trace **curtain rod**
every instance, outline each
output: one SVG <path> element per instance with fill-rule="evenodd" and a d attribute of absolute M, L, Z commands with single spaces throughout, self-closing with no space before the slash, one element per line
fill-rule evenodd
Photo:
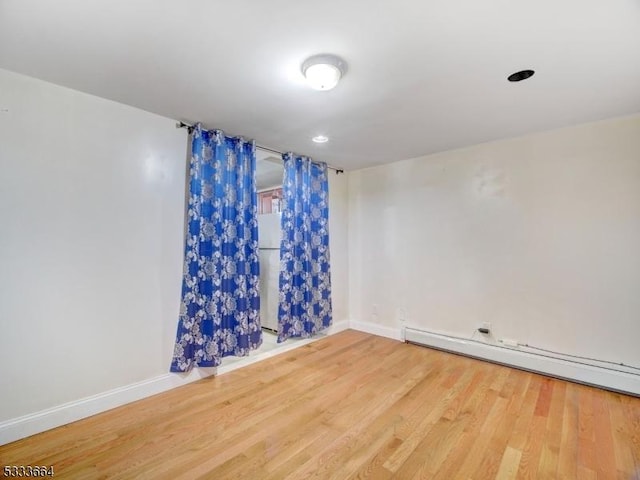
<path fill-rule="evenodd" d="M 264 151 L 266 151 L 283 156 L 283 152 L 266 147 L 256 144 L 255 147 Z M 176 124 L 176 128 L 183 128 L 187 129 L 190 133 L 195 127 L 182 121 L 180 121 Z M 331 166 L 327 165 L 327 168 L 335 171 L 337 174 L 344 173 L 344 170 Z"/>

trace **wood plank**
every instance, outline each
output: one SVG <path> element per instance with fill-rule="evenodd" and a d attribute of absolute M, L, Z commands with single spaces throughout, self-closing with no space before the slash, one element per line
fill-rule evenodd
<path fill-rule="evenodd" d="M 578 441 L 578 467 L 582 466 L 587 471 L 596 471 L 595 452 L 596 448 L 595 439 L 593 397 L 594 394 L 587 386 L 580 386 L 578 389 L 578 420 L 579 424 Z"/>
<path fill-rule="evenodd" d="M 516 478 L 522 454 L 522 452 L 507 446 L 503 455 L 501 463 L 495 478 L 507 480 L 508 479 Z"/>
<path fill-rule="evenodd" d="M 616 471 L 616 458 L 614 450 L 614 444 L 608 404 L 613 403 L 610 392 L 599 391 L 594 397 L 594 414 L 595 416 L 594 427 L 596 438 L 596 461 L 598 477 L 604 478 L 613 475 Z"/>
<path fill-rule="evenodd" d="M 457 389 L 460 394 L 450 396 L 449 407 L 444 409 L 436 424 L 428 436 L 424 437 L 416 447 L 397 473 L 397 478 L 433 478 L 435 472 L 440 469 L 447 458 L 456 450 L 461 435 L 465 429 L 469 427 L 474 418 L 471 412 L 475 410 L 484 397 L 484 390 L 477 388 L 479 384 L 485 382 L 486 378 L 480 372 L 476 372 L 464 389 Z M 450 389 L 448 394 L 457 390 Z"/>
<path fill-rule="evenodd" d="M 636 404 L 636 399 L 625 395 L 620 395 L 619 399 L 624 408 L 624 415 L 625 421 L 623 427 L 628 434 L 628 438 L 630 439 L 632 452 L 635 462 L 635 470 L 638 480 L 640 480 L 640 405 Z"/>
<path fill-rule="evenodd" d="M 450 453 L 435 473 L 432 478 L 446 480 L 457 477 L 456 475 L 464 461 L 469 456 L 469 452 L 474 448 L 481 431 L 488 417 L 489 412 L 493 409 L 494 404 L 499 395 L 495 390 L 490 388 L 489 382 L 483 382 L 478 388 L 474 395 L 477 399 L 477 404 L 473 402 L 463 407 L 462 414 L 468 416 L 468 421 L 462 434 L 457 440 L 455 449 Z M 485 376 L 486 372 L 481 374 Z"/>
<path fill-rule="evenodd" d="M 625 421 L 624 406 L 621 401 L 621 395 L 617 395 L 614 402 L 609 404 L 609 409 L 610 421 L 612 428 L 613 445 L 616 462 L 616 466 L 621 478 L 634 478 L 634 474 L 640 479 L 640 464 L 634 472 L 633 467 L 636 463 L 634 456 L 634 449 L 632 440 L 630 436 L 630 432 Z M 636 453 L 640 456 L 640 450 Z"/>
<path fill-rule="evenodd" d="M 578 428 L 578 390 L 574 384 L 568 383 L 567 385 L 565 399 L 563 408 L 560 447 L 558 457 L 558 479 L 572 480 L 577 478 L 578 446 L 578 440 L 577 436 Z"/>
<path fill-rule="evenodd" d="M 532 478 L 635 478 L 640 470 L 640 399 L 549 378 L 451 354 L 354 331 L 346 331 L 241 369 L 175 389 L 29 438 L 0 447 L 1 465 L 54 465 L 56 478 L 127 478 L 303 479 Z"/>
<path fill-rule="evenodd" d="M 545 478 L 557 478 L 557 472 L 562 432 L 566 386 L 566 382 L 556 382 L 551 395 L 551 399 L 548 412 L 545 436 L 545 440 L 543 444 L 538 472 L 540 477 Z"/>
<path fill-rule="evenodd" d="M 549 411 L 553 389 L 555 383 L 553 379 L 549 378 L 545 378 L 539 391 L 539 395 L 534 414 L 537 416 L 548 417 Z"/>
<path fill-rule="evenodd" d="M 531 418 L 530 429 L 522 454 L 517 476 L 524 479 L 533 479 L 540 478 L 538 475 L 539 461 L 545 436 L 547 418 L 535 415 Z"/>

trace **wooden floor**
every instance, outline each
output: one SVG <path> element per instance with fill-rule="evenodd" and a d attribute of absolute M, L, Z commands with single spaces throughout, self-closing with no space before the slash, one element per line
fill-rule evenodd
<path fill-rule="evenodd" d="M 1 465 L 54 465 L 56 478 L 281 479 L 336 478 L 409 479 L 418 478 L 463 479 L 499 478 L 580 479 L 602 478 L 621 479 L 640 478 L 640 399 L 591 388 L 354 331 L 344 332 L 236 371 L 212 377 L 0 448 Z"/>

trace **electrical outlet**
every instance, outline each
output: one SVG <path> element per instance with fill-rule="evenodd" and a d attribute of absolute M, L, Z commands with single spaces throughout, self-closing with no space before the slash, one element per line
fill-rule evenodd
<path fill-rule="evenodd" d="M 405 323 L 406 321 L 406 312 L 405 308 L 400 307 L 398 308 L 397 309 L 396 314 L 397 320 L 401 323 Z"/>

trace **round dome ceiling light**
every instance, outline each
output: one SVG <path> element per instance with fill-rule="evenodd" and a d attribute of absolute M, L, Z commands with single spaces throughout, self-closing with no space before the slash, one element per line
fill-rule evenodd
<path fill-rule="evenodd" d="M 534 75 L 535 71 L 534 70 L 526 69 L 528 70 L 524 70 L 516 72 L 508 76 L 508 81 L 513 82 L 519 82 L 527 79 Z"/>
<path fill-rule="evenodd" d="M 346 63 L 337 56 L 328 54 L 322 54 L 309 57 L 302 65 L 301 70 L 309 85 L 314 89 L 324 91 L 333 89 L 337 84 L 342 76 L 346 73 Z"/>
<path fill-rule="evenodd" d="M 328 142 L 329 138 L 326 136 L 322 135 L 318 135 L 312 138 L 312 140 L 313 142 L 318 143 L 324 143 Z"/>

